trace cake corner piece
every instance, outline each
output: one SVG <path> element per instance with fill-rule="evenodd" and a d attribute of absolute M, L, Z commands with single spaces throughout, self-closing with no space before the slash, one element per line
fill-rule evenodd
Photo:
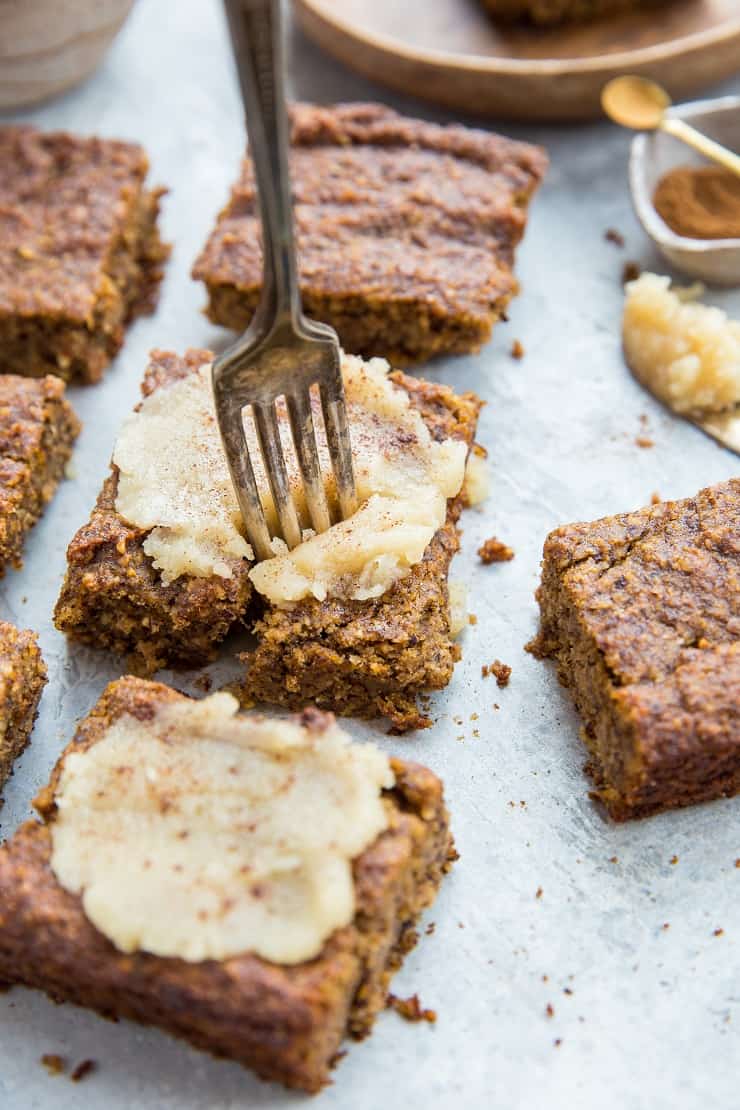
<path fill-rule="evenodd" d="M 36 635 L 33 631 L 20 630 L 8 622 L 0 621 L 0 791 L 11 773 L 14 762 L 28 745 L 42 692 L 47 680 L 47 671 L 38 644 Z"/>
<path fill-rule="evenodd" d="M 19 567 L 26 535 L 41 516 L 45 506 L 51 499 L 63 475 L 81 426 L 70 404 L 65 398 L 64 384 L 59 378 L 49 375 L 40 379 L 29 379 L 13 374 L 0 374 L 0 575 L 8 565 Z"/>
<path fill-rule="evenodd" d="M 592 522 L 564 526 L 551 533 L 544 544 L 542 578 L 539 590 L 540 632 L 529 648 L 538 656 L 554 658 L 559 680 L 569 688 L 583 721 L 583 736 L 590 753 L 588 769 L 594 780 L 594 793 L 615 820 L 625 820 L 740 792 L 740 569 L 740 480 L 732 479 L 687 498 Z"/>
<path fill-rule="evenodd" d="M 110 727 L 125 718 L 147 728 L 164 706 L 178 707 L 178 713 L 203 712 L 204 701 L 196 702 L 160 684 L 128 676 L 109 685 L 66 749 L 35 804 L 44 822 L 28 821 L 0 849 L 0 981 L 42 989 L 54 998 L 87 1007 L 107 1017 L 120 1017 L 159 1027 L 212 1054 L 240 1062 L 263 1077 L 313 1094 L 328 1082 L 343 1039 L 366 1037 L 386 999 L 389 980 L 416 939 L 414 926 L 419 914 L 431 901 L 454 856 L 441 783 L 431 772 L 414 764 L 391 760 L 395 783 L 381 793 L 387 826 L 355 859 L 352 870 L 355 899 L 354 917 L 327 937 L 316 957 L 284 964 L 241 952 L 222 959 L 191 960 L 134 950 L 120 951 L 88 918 L 80 896 L 63 887 L 52 867 L 57 800 L 72 751 L 78 756 L 71 775 L 79 776 L 80 760 L 105 738 Z M 310 709 L 292 721 L 302 729 L 313 732 L 334 728 L 333 717 Z"/>
<path fill-rule="evenodd" d="M 153 311 L 169 246 L 162 242 L 158 229 L 159 201 L 165 190 L 147 187 L 148 159 L 138 144 L 11 125 L 0 127 L 0 160 L 4 169 L 0 183 L 0 341 L 3 370 L 31 377 L 52 373 L 67 381 L 90 383 L 99 382 L 104 370 L 123 344 L 125 326 L 137 316 Z"/>

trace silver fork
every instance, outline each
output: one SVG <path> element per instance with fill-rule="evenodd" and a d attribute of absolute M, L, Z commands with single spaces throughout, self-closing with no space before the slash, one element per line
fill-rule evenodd
<path fill-rule="evenodd" d="M 283 540 L 291 550 L 302 541 L 301 522 L 291 492 L 275 402 L 284 397 L 312 528 L 317 532 L 327 531 L 332 521 L 321 468 L 311 404 L 310 387 L 318 386 L 329 453 L 336 481 L 339 510 L 343 520 L 356 510 L 356 495 L 338 339 L 331 327 L 305 318 L 301 309 L 295 252 L 288 156 L 288 125 L 285 105 L 280 0 L 224 0 L 248 125 L 250 148 L 258 189 L 264 256 L 262 293 L 254 318 L 241 338 L 214 361 L 212 378 L 216 413 L 228 465 L 249 540 L 258 561 L 274 556 L 269 527 L 258 489 L 244 425 L 244 409 L 251 405 L 256 432 Z"/>

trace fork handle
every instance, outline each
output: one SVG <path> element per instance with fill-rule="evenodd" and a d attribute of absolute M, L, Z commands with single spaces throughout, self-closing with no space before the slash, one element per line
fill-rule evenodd
<path fill-rule="evenodd" d="M 263 243 L 263 288 L 258 314 L 270 322 L 288 316 L 293 322 L 300 319 L 300 297 L 296 266 L 288 152 L 288 122 L 286 110 L 282 29 L 279 0 L 224 0 L 245 111 L 251 155 L 257 184 Z"/>

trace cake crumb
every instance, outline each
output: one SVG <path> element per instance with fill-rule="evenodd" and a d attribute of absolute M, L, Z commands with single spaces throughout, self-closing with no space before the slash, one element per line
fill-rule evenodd
<path fill-rule="evenodd" d="M 493 536 L 484 541 L 482 545 L 478 549 L 477 553 L 481 561 L 485 566 L 494 563 L 510 561 L 514 558 L 515 551 L 511 547 L 501 541 L 497 537 Z"/>
<path fill-rule="evenodd" d="M 605 240 L 620 248 L 625 247 L 625 238 L 617 229 L 609 228 L 605 231 L 604 236 Z"/>
<path fill-rule="evenodd" d="M 478 621 L 477 615 L 469 612 L 468 617 L 468 621 L 469 625 L 473 626 L 477 625 Z"/>
<path fill-rule="evenodd" d="M 713 936 L 718 937 L 724 935 L 724 929 L 720 927 L 717 928 L 713 930 Z"/>
<path fill-rule="evenodd" d="M 431 922 L 426 925 L 425 934 L 427 935 L 431 935 L 435 932 L 436 926 L 436 922 Z"/>
<path fill-rule="evenodd" d="M 740 869 L 740 858 L 736 858 L 738 859 L 735 859 L 734 864 L 735 868 L 736 868 Z"/>
<path fill-rule="evenodd" d="M 670 923 L 666 922 L 665 921 L 661 927 L 663 931 L 667 931 L 670 927 Z"/>
<path fill-rule="evenodd" d="M 553 1043 L 556 1048 L 560 1047 L 562 1043 L 562 1039 L 560 1038 L 556 1038 Z"/>
<path fill-rule="evenodd" d="M 98 1065 L 94 1059 L 85 1059 L 76 1065 L 69 1078 L 75 1083 L 80 1082 L 96 1070 Z"/>
<path fill-rule="evenodd" d="M 650 500 L 650 504 L 655 505 L 660 504 L 662 499 L 660 494 L 655 490 L 651 495 Z"/>
<path fill-rule="evenodd" d="M 609 862 L 613 864 L 618 864 L 619 860 L 618 856 L 615 855 L 609 858 Z"/>
<path fill-rule="evenodd" d="M 554 1018 L 554 1009 L 551 1003 L 548 1002 L 545 1010 L 547 1018 Z"/>
<path fill-rule="evenodd" d="M 674 854 L 670 859 L 669 862 L 672 866 L 678 864 L 679 860 L 678 856 Z"/>
<path fill-rule="evenodd" d="M 625 284 L 637 280 L 640 276 L 642 271 L 640 266 L 635 260 L 629 260 L 624 263 L 622 274 L 622 283 Z"/>
<path fill-rule="evenodd" d="M 535 895 L 536 899 L 541 899 L 543 894 L 543 889 L 541 886 L 537 888 Z"/>
<path fill-rule="evenodd" d="M 41 1058 L 40 1062 L 51 1076 L 56 1076 L 64 1073 L 66 1067 L 66 1063 L 63 1057 L 57 1054 L 44 1054 Z"/>
<path fill-rule="evenodd" d="M 413 994 L 408 998 L 404 999 L 389 993 L 386 1002 L 387 1008 L 392 1008 L 405 1020 L 411 1022 L 418 1022 L 425 1021 L 431 1024 L 435 1023 L 437 1019 L 437 1012 L 431 1009 L 422 1008 L 417 994 Z"/>
<path fill-rule="evenodd" d="M 572 988 L 568 987 L 564 987 L 566 988 L 563 988 L 563 992 L 565 995 L 572 996 L 574 992 L 573 992 Z"/>
<path fill-rule="evenodd" d="M 491 664 L 481 666 L 481 675 L 485 678 L 493 674 L 496 678 L 497 684 L 501 689 L 508 685 L 512 671 L 511 667 L 497 659 Z"/>
<path fill-rule="evenodd" d="M 635 439 L 636 446 L 645 449 L 655 447 L 655 441 L 651 437 L 643 435 L 638 435 Z"/>
<path fill-rule="evenodd" d="M 514 339 L 510 351 L 511 357 L 516 360 L 520 360 L 524 357 L 525 349 L 523 345 L 519 339 Z"/>

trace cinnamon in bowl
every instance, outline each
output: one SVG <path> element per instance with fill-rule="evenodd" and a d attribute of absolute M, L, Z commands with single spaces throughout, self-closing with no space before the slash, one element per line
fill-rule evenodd
<path fill-rule="evenodd" d="M 713 165 L 697 167 L 686 165 L 669 170 L 659 181 L 653 195 L 653 203 L 657 212 L 671 230 L 682 237 L 701 240 L 740 239 L 740 177 L 722 167 Z"/>

